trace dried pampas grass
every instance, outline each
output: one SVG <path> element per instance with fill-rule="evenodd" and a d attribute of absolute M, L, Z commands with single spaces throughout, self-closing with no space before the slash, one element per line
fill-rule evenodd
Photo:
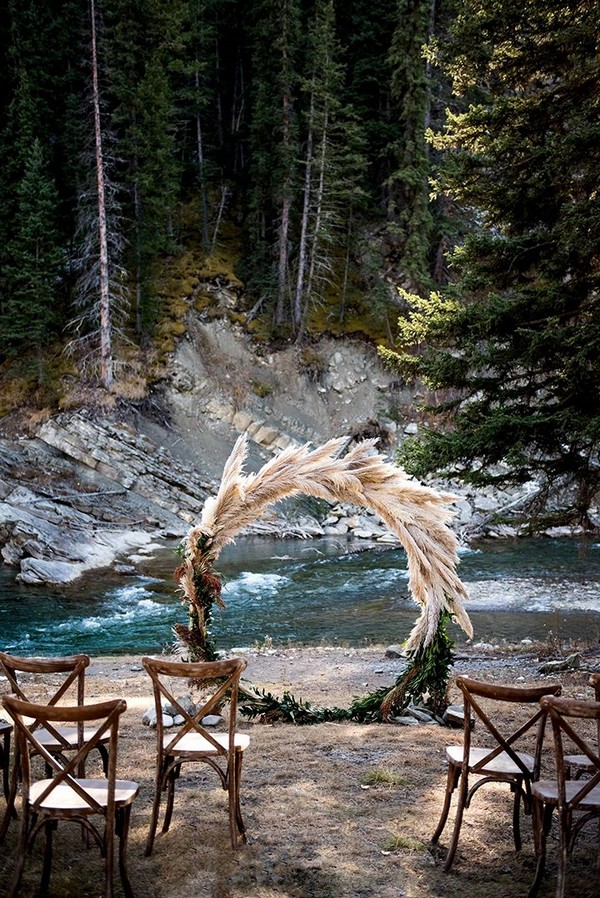
<path fill-rule="evenodd" d="M 314 449 L 307 445 L 286 449 L 267 463 L 256 473 L 245 474 L 243 470 L 247 452 L 247 437 L 243 434 L 237 441 L 224 469 L 218 494 L 205 502 L 200 523 L 189 531 L 185 545 L 185 561 L 176 574 L 180 588 L 197 615 L 203 613 L 197 586 L 211 573 L 214 563 L 224 546 L 232 542 L 238 533 L 258 518 L 268 506 L 284 498 L 301 494 L 335 502 L 341 501 L 372 509 L 398 538 L 407 553 L 410 592 L 422 611 L 406 645 L 408 651 L 428 646 L 436 633 L 441 613 L 447 611 L 468 635 L 472 636 L 472 625 L 462 603 L 468 594 L 456 571 L 458 562 L 456 537 L 448 525 L 454 514 L 450 507 L 455 497 L 421 485 L 375 450 L 376 440 L 366 440 L 352 447 L 344 455 L 340 454 L 348 443 L 347 438 L 334 439 Z"/>

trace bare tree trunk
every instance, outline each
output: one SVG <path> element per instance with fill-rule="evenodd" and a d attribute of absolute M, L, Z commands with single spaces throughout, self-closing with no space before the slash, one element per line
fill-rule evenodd
<path fill-rule="evenodd" d="M 288 49 L 289 38 L 288 29 L 288 13 L 284 11 L 282 21 L 283 29 L 282 52 L 282 70 L 284 79 L 282 103 L 282 153 L 287 169 L 282 187 L 282 196 L 281 217 L 279 230 L 278 289 L 274 320 L 275 325 L 282 324 L 285 317 L 285 298 L 288 287 L 288 239 L 290 219 L 291 200 L 292 166 L 290 159 L 290 148 L 292 125 L 291 121 L 292 117 L 290 63 Z"/>
<path fill-rule="evenodd" d="M 347 294 L 348 290 L 349 276 L 351 239 L 353 219 L 352 204 L 349 210 L 346 243 L 346 249 L 345 258 L 343 279 L 340 297 L 340 305 L 339 320 L 342 324 L 345 319 Z"/>
<path fill-rule="evenodd" d="M 100 106 L 96 33 L 96 19 L 95 0 L 90 0 L 92 59 L 92 74 L 94 121 L 95 151 L 97 186 L 97 207 L 100 269 L 99 273 L 101 382 L 105 389 L 110 389 L 113 379 L 109 282 L 109 268 L 105 188 L 104 167 L 100 113 Z"/>
<path fill-rule="evenodd" d="M 202 212 L 202 241 L 204 248 L 208 248 L 210 241 L 208 230 L 208 206 L 204 165 L 205 165 L 203 150 L 203 140 L 200 114 L 196 114 L 196 139 L 199 176 L 200 196 Z M 197 63 L 195 74 L 195 84 L 197 92 L 199 93 L 199 72 Z"/>
<path fill-rule="evenodd" d="M 312 94 L 310 106 L 309 127 L 307 141 L 305 178 L 304 183 L 304 198 L 299 252 L 298 267 L 293 312 L 294 325 L 299 326 L 302 319 L 304 288 L 304 282 L 307 260 L 307 252 L 308 230 L 311 196 L 312 157 L 313 145 L 314 94 Z"/>
<path fill-rule="evenodd" d="M 135 268 L 135 306 L 136 332 L 139 336 L 142 332 L 142 319 L 141 315 L 142 295 L 142 264 L 141 241 L 140 226 L 141 228 L 141 203 L 139 189 L 139 183 L 137 177 L 137 158 L 135 164 L 136 177 L 133 185 L 134 211 L 136 226 Z"/>
<path fill-rule="evenodd" d="M 327 141 L 328 112 L 326 110 L 324 119 L 319 160 L 319 176 L 315 209 L 315 218 L 313 234 L 311 245 L 311 253 L 309 271 L 306 292 L 306 300 L 303 318 L 305 317 L 309 298 L 313 290 L 314 278 L 316 267 L 317 251 L 320 245 L 320 234 L 324 195 L 325 189 L 325 168 Z"/>
<path fill-rule="evenodd" d="M 229 194 L 228 187 L 224 184 L 221 189 L 221 198 L 217 212 L 217 216 L 214 229 L 211 247 L 211 253 L 214 253 L 215 249 L 222 216 Z"/>
<path fill-rule="evenodd" d="M 312 294 L 317 263 L 317 254 L 320 247 L 320 234 L 324 195 L 325 191 L 325 168 L 328 127 L 328 111 L 326 108 L 324 116 L 323 129 L 321 138 L 318 165 L 318 181 L 315 204 L 314 223 L 311 242 L 309 267 L 304 292 L 304 300 L 302 308 L 300 324 L 296 341 L 301 341 L 303 337 L 310 299 Z"/>
<path fill-rule="evenodd" d="M 281 324 L 285 318 L 284 310 L 285 296 L 287 288 L 288 254 L 288 240 L 291 200 L 291 172 L 289 168 L 282 189 L 283 196 L 279 234 L 278 286 L 278 292 L 274 320 L 275 324 Z M 291 106 L 289 96 L 285 93 L 283 99 L 283 133 L 282 137 L 284 153 L 287 159 L 290 143 L 290 122 Z"/>

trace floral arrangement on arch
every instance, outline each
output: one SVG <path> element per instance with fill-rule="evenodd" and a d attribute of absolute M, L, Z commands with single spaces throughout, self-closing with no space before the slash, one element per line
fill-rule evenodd
<path fill-rule="evenodd" d="M 213 567 L 220 553 L 242 530 L 260 517 L 267 507 L 285 498 L 302 494 L 335 502 L 341 501 L 370 509 L 396 534 L 407 555 L 410 593 L 421 610 L 405 646 L 408 656 L 419 661 L 420 670 L 428 662 L 427 653 L 438 651 L 445 624 L 451 617 L 471 637 L 473 630 L 463 602 L 467 595 L 465 587 L 457 573 L 457 537 L 448 525 L 454 514 L 451 505 L 456 497 L 424 486 L 376 451 L 376 440 L 365 440 L 352 446 L 344 453 L 349 438 L 334 438 L 316 449 L 307 445 L 286 448 L 255 473 L 244 473 L 244 465 L 247 454 L 247 438 L 245 434 L 239 437 L 225 465 L 217 496 L 206 499 L 200 523 L 189 530 L 183 546 L 183 561 L 174 574 L 189 608 L 189 626 L 177 625 L 175 630 L 196 660 L 214 658 L 214 647 L 210 640 L 209 627 L 213 604 L 224 607 L 221 595 L 221 580 Z M 393 699 L 389 708 L 396 708 L 399 702 Z M 399 699 L 404 700 L 405 689 L 400 691 Z"/>

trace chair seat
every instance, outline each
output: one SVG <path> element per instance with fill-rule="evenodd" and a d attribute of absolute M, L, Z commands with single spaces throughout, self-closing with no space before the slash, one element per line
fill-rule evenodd
<path fill-rule="evenodd" d="M 42 727 L 38 727 L 35 731 L 37 741 L 47 749 L 59 749 L 67 747 L 56 739 L 55 735 L 48 730 Z M 78 747 L 78 731 L 76 727 L 65 727 L 57 726 L 55 729 L 65 740 L 72 749 Z M 83 728 L 83 741 L 86 742 L 92 739 L 96 732 L 94 727 Z M 106 735 L 99 741 L 107 742 L 109 737 Z"/>
<path fill-rule="evenodd" d="M 502 752 L 489 762 L 478 772 L 490 775 L 522 775 L 522 771 L 507 753 Z M 484 747 L 470 748 L 469 757 L 469 766 L 473 767 L 482 761 L 493 749 Z M 463 762 L 463 746 L 454 745 L 446 747 L 446 754 L 453 765 L 460 766 Z M 521 752 L 515 752 L 529 771 L 533 770 L 534 764 L 534 758 L 529 754 Z"/>
<path fill-rule="evenodd" d="M 50 810 L 55 809 L 83 813 L 87 812 L 92 813 L 92 807 L 67 783 L 62 783 L 54 788 L 46 800 L 42 801 L 40 807 Z M 106 807 L 108 803 L 108 785 L 106 780 L 100 779 L 75 779 L 93 798 L 102 807 Z M 133 781 L 121 780 L 115 780 L 115 806 L 121 807 L 132 803 L 139 790 L 139 784 Z M 30 803 L 34 804 L 37 799 L 52 781 L 45 779 L 31 784 Z"/>
<path fill-rule="evenodd" d="M 547 804 L 553 805 L 557 805 L 559 794 L 556 780 L 540 780 L 532 784 L 532 792 L 535 797 Z M 583 810 L 597 810 L 600 804 L 600 786 L 596 786 L 583 798 L 578 802 L 577 807 Z M 584 786 L 584 781 L 579 781 L 567 780 L 565 784 L 567 802 L 570 802 Z"/>
<path fill-rule="evenodd" d="M 574 768 L 580 771 L 586 771 L 591 772 L 595 770 L 595 766 L 588 756 L 572 754 L 573 755 L 564 755 L 563 760 L 565 768 Z"/>
<path fill-rule="evenodd" d="M 173 750 L 173 754 L 179 755 L 190 754 L 219 755 L 218 750 L 206 739 L 196 732 L 191 732 L 186 734 L 178 741 Z M 236 733 L 234 741 L 235 749 L 239 751 L 243 751 L 248 747 L 250 740 L 249 734 Z M 229 733 L 215 733 L 214 736 L 215 741 L 227 749 L 229 745 Z M 170 744 L 173 740 L 174 736 L 170 734 L 164 734 L 163 744 L 165 752 L 169 752 Z"/>

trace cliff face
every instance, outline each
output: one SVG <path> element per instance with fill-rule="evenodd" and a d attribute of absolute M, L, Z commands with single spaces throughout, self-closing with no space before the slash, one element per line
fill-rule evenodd
<path fill-rule="evenodd" d="M 222 319 L 204 323 L 195 317 L 188 328 L 186 336 L 177 349 L 162 396 L 169 418 L 169 426 L 163 427 L 147 419 L 139 422 L 140 429 L 149 437 L 170 449 L 174 456 L 213 477 L 220 477 L 223 463 L 239 433 L 248 432 L 251 443 L 251 462 L 259 465 L 274 452 L 294 443 L 319 443 L 335 436 L 359 433 L 374 427 L 388 445 L 396 441 L 397 402 L 410 402 L 409 393 L 398 395 L 393 386 L 392 376 L 384 370 L 373 347 L 359 341 L 323 339 L 308 351 L 289 346 L 280 351 L 258 354 L 246 335 Z"/>

